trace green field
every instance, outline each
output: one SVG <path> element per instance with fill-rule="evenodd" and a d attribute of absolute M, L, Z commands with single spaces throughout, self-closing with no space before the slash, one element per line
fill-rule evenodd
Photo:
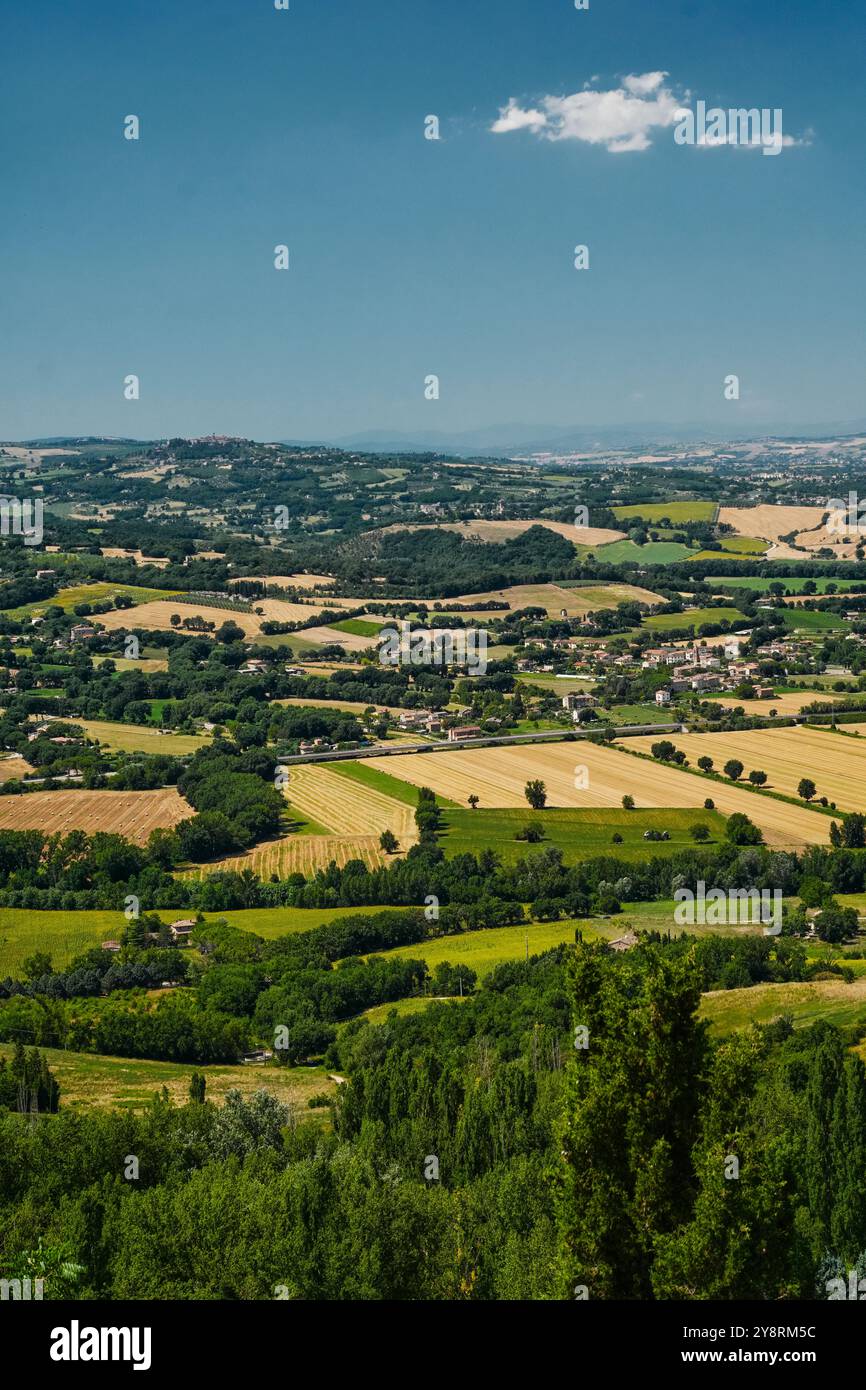
<path fill-rule="evenodd" d="M 839 593 L 851 592 L 853 588 L 862 587 L 854 581 L 821 578 L 817 579 L 768 577 L 751 575 L 743 577 L 738 576 L 713 578 L 711 583 L 724 587 L 732 587 L 750 589 L 764 593 L 769 592 L 770 584 L 779 583 L 793 594 L 803 593 L 806 584 L 810 582 L 815 584 L 819 594 L 826 593 L 828 585 L 835 585 Z"/>
<path fill-rule="evenodd" d="M 353 635 L 376 637 L 388 620 L 373 621 L 368 619 L 354 618 L 328 624 L 329 629 Z"/>
<path fill-rule="evenodd" d="M 842 630 L 848 630 L 849 624 L 837 614 L 805 609 L 799 606 L 794 608 L 783 607 L 772 610 L 774 616 L 781 617 L 788 631 L 818 632 Z"/>
<path fill-rule="evenodd" d="M 517 681 L 537 686 L 541 689 L 550 691 L 559 696 L 570 692 L 585 693 L 590 693 L 597 682 L 595 677 L 558 676 L 550 673 L 537 673 L 523 672 L 517 674 Z"/>
<path fill-rule="evenodd" d="M 109 721 L 81 719 L 72 716 L 71 721 L 84 729 L 87 738 L 97 741 L 110 750 L 129 751 L 170 756 L 182 756 L 191 754 L 210 743 L 211 735 L 195 735 L 174 733 L 169 731 L 162 732 L 149 725 L 135 725 Z"/>
<path fill-rule="evenodd" d="M 388 956 L 425 960 L 431 973 L 440 962 L 469 965 L 481 978 L 503 962 L 523 958 L 528 950 L 530 956 L 539 954 L 562 943 L 573 943 L 578 922 L 570 919 L 554 922 L 521 924 L 516 926 L 486 929 L 446 936 L 381 953 Z M 586 935 L 593 935 L 592 930 L 582 923 Z"/>
<path fill-rule="evenodd" d="M 643 624 L 646 629 L 665 630 L 681 630 L 696 629 L 704 624 L 727 621 L 731 623 L 743 620 L 743 615 L 739 610 L 729 607 L 718 607 L 716 608 L 699 608 L 681 613 L 653 614 L 645 618 Z"/>
<path fill-rule="evenodd" d="M 769 542 L 760 538 L 741 536 L 721 536 L 719 540 L 723 551 L 735 555 L 762 555 L 769 547 Z"/>
<path fill-rule="evenodd" d="M 464 809 L 444 812 L 440 844 L 447 857 L 493 849 L 507 865 L 553 846 L 563 851 L 565 863 L 572 864 L 590 858 L 609 855 L 626 860 L 637 861 L 696 847 L 689 831 L 697 824 L 707 825 L 714 843 L 724 838 L 725 818 L 718 813 L 697 809 L 627 811 L 619 808 L 564 809 L 550 808 L 537 812 L 527 809 Z M 545 840 L 532 844 L 514 837 L 529 822 L 539 822 L 545 829 Z M 642 837 L 646 829 L 668 830 L 670 841 L 647 841 Z M 612 842 L 615 832 L 623 836 L 621 845 Z"/>
<path fill-rule="evenodd" d="M 250 1065 L 218 1065 L 177 1063 L 106 1056 L 41 1047 L 40 1052 L 59 1081 L 61 1109 L 112 1106 L 134 1110 L 144 1108 L 166 1088 L 176 1104 L 187 1102 L 191 1074 L 195 1071 L 205 1075 L 207 1100 L 222 1100 L 229 1089 L 237 1088 L 247 1096 L 258 1090 L 266 1090 L 285 1103 L 297 1106 L 297 1119 L 318 1118 L 327 1112 L 309 1110 L 305 1102 L 311 1095 L 334 1092 L 335 1086 L 322 1067 L 293 1067 Z M 12 1045 L 0 1042 L 0 1056 L 11 1058 Z"/>
<path fill-rule="evenodd" d="M 386 1022 L 390 1014 L 394 1012 L 401 1017 L 422 1012 L 440 1002 L 446 1007 L 453 1005 L 458 1006 L 470 996 L 458 996 L 444 1000 L 428 995 L 407 998 L 373 1007 L 365 1011 L 362 1017 L 372 1024 L 380 1025 Z"/>
<path fill-rule="evenodd" d="M 866 1023 L 866 977 L 860 977 L 850 983 L 837 979 L 798 983 L 756 985 L 748 988 L 712 992 L 703 996 L 700 1012 L 714 1031 L 724 1034 L 747 1027 L 753 1023 L 767 1024 L 784 1015 L 791 1015 L 798 1026 L 808 1026 L 820 1019 L 842 1027 L 862 1020 Z"/>
<path fill-rule="evenodd" d="M 618 704 L 607 709 L 599 706 L 599 713 L 606 716 L 613 722 L 617 724 L 649 724 L 661 722 L 665 722 L 669 717 L 664 708 L 647 704 Z"/>
<path fill-rule="evenodd" d="M 717 510 L 717 503 L 709 501 L 686 500 L 652 503 L 635 504 L 614 507 L 613 511 L 618 520 L 627 520 L 631 518 L 639 517 L 650 523 L 659 522 L 666 518 L 675 523 L 683 523 L 693 521 L 713 521 Z"/>
<path fill-rule="evenodd" d="M 120 911 L 100 910 L 69 912 L 11 908 L 0 908 L 0 979 L 16 972 L 23 959 L 37 951 L 44 951 L 51 955 L 55 969 L 65 968 L 75 956 L 109 939 L 119 939 L 127 921 Z M 226 919 L 231 926 L 252 932 L 266 939 L 303 931 L 363 912 L 393 911 L 402 909 L 344 907 L 316 909 L 280 907 L 236 910 L 202 914 L 207 922 Z M 154 909 L 156 915 L 166 922 L 196 915 L 191 909 Z"/>
<path fill-rule="evenodd" d="M 508 927 L 484 929 L 442 937 L 380 953 L 387 956 L 399 956 L 425 960 L 431 970 L 442 961 L 467 964 L 482 977 L 502 962 L 524 958 L 528 950 L 529 955 L 539 954 L 560 944 L 573 942 L 578 929 L 586 940 L 615 940 L 631 930 L 655 930 L 676 935 L 685 930 L 696 936 L 713 935 L 741 935 L 754 929 L 741 927 L 714 927 L 699 925 L 683 928 L 677 925 L 674 918 L 675 902 L 665 901 L 624 904 L 622 913 L 589 919 L 564 919 L 554 922 L 526 923 Z"/>
<path fill-rule="evenodd" d="M 662 541 L 657 542 L 649 541 L 640 547 L 632 541 L 627 539 L 613 542 L 599 547 L 590 548 L 598 560 L 613 564 L 619 564 L 630 561 L 645 564 L 670 564 L 687 558 L 695 553 L 686 546 L 678 542 Z"/>
<path fill-rule="evenodd" d="M 106 582 L 77 585 L 61 589 L 52 598 L 34 602 L 13 610 L 5 610 L 8 616 L 20 618 L 44 611 L 49 606 L 59 607 L 70 613 L 78 604 L 100 602 L 125 594 L 138 604 L 177 596 L 181 591 L 159 589 Z"/>
<path fill-rule="evenodd" d="M 328 771 L 337 773 L 363 785 L 378 791 L 404 804 L 418 806 L 418 789 L 413 785 L 376 768 L 369 767 L 350 760 L 327 763 Z M 456 807 L 456 803 L 440 796 L 436 801 L 441 808 Z"/>

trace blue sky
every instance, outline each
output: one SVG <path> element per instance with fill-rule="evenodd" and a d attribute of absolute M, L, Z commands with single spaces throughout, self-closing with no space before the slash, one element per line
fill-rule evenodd
<path fill-rule="evenodd" d="M 268 0 L 88 0 L 88 4 L 0 2 L 0 169 L 0 438 L 91 432 L 146 437 L 217 432 L 264 438 L 336 438 L 363 430 L 462 430 L 507 424 L 625 424 L 647 421 L 795 425 L 864 416 L 863 10 L 836 0 L 593 0 L 585 13 L 566 0 L 296 0 L 282 13 Z M 752 149 L 677 146 L 671 125 L 646 124 L 632 148 L 616 152 L 616 139 L 635 142 L 627 78 L 666 74 L 632 86 L 631 97 L 653 103 L 782 108 L 784 132 L 797 142 L 772 158 Z M 558 113 L 569 96 L 582 118 L 493 133 L 503 111 Z M 134 112 L 142 122 L 139 142 L 123 139 L 123 118 Z M 723 400 L 724 377 L 740 376 L 740 401 Z M 575 244 L 590 246 L 590 270 L 573 269 Z M 289 245 L 291 269 L 273 269 L 273 247 Z M 424 116 L 438 115 L 442 139 L 424 140 Z M 140 376 L 140 400 L 123 399 L 126 374 Z M 439 375 L 440 399 L 424 400 L 424 378 Z"/>

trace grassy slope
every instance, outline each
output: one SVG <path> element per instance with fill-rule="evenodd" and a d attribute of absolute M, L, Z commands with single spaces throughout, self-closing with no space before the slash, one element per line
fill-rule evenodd
<path fill-rule="evenodd" d="M 666 517 L 676 524 L 691 521 L 713 521 L 718 505 L 712 501 L 684 500 L 618 506 L 613 508 L 614 515 L 620 520 L 640 517 L 649 522 L 659 522 Z"/>
<path fill-rule="evenodd" d="M 122 912 L 100 910 L 73 912 L 57 912 L 3 907 L 0 911 L 0 978 L 15 972 L 23 959 L 38 950 L 49 952 L 56 970 L 63 968 L 77 955 L 107 939 L 118 939 L 126 923 Z M 240 910 L 203 914 L 207 922 L 225 918 L 233 927 L 253 932 L 267 939 L 302 931 L 360 912 L 399 910 L 386 908 L 334 908 L 312 909 L 281 907 Z M 188 909 L 157 909 L 156 914 L 166 923 L 193 914 Z"/>
<path fill-rule="evenodd" d="M 725 820 L 720 814 L 699 809 L 630 811 L 613 808 L 571 809 L 549 808 L 537 813 L 527 806 L 526 810 L 487 809 L 447 811 L 443 816 L 444 828 L 440 843 L 448 858 L 461 853 L 477 853 L 486 848 L 494 849 L 507 864 L 554 846 L 564 851 L 565 862 L 570 864 L 589 858 L 606 855 L 634 861 L 696 847 L 689 831 L 697 824 L 706 824 L 714 841 L 723 839 Z M 534 844 L 515 839 L 516 834 L 530 821 L 539 821 L 545 828 L 545 841 Z M 668 830 L 672 838 L 666 842 L 645 841 L 642 834 L 648 829 Z M 614 832 L 623 835 L 623 844 L 612 844 Z"/>
<path fill-rule="evenodd" d="M 47 1048 L 39 1048 L 60 1083 L 62 1108 L 115 1106 L 126 1109 L 142 1109 L 165 1087 L 175 1102 L 183 1104 L 187 1101 L 191 1074 L 195 1071 L 205 1074 L 208 1100 L 222 1100 L 229 1089 L 238 1088 L 247 1096 L 263 1088 L 285 1102 L 300 1107 L 298 1119 L 321 1113 L 307 1110 L 306 1101 L 311 1095 L 335 1091 L 335 1083 L 329 1081 L 326 1070 L 319 1067 L 275 1067 L 256 1065 L 210 1065 L 121 1058 Z M 12 1044 L 1 1043 L 0 1056 L 12 1057 Z"/>
<path fill-rule="evenodd" d="M 719 623 L 726 620 L 730 622 L 743 621 L 743 615 L 738 609 L 726 607 L 700 608 L 680 613 L 654 614 L 644 619 L 644 627 L 648 629 L 669 630 L 687 630 L 708 623 Z"/>
<path fill-rule="evenodd" d="M 337 773 L 354 781 L 378 791 L 404 804 L 416 806 L 418 789 L 413 785 L 378 769 L 365 766 L 350 760 L 328 763 L 328 771 Z M 443 797 L 438 797 L 437 802 L 441 808 L 456 808 L 456 804 Z"/>

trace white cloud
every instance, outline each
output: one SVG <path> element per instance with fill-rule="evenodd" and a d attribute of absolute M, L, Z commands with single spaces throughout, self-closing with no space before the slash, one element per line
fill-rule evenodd
<path fill-rule="evenodd" d="M 623 78 L 622 86 L 635 95 L 647 95 L 658 88 L 668 74 L 662 70 L 641 75 L 630 75 Z"/>
<path fill-rule="evenodd" d="M 533 107 L 524 107 L 513 96 L 489 128 L 495 134 L 527 129 L 544 140 L 573 141 L 605 147 L 611 154 L 648 150 L 654 135 L 682 123 L 683 116 L 695 118 L 685 104 L 691 94 L 685 89 L 675 90 L 664 70 L 624 76 L 618 86 L 599 91 L 594 77 L 581 91 L 567 96 L 544 95 Z M 782 148 L 811 143 L 811 132 L 800 138 L 781 134 L 781 112 L 765 112 L 762 119 L 776 122 L 766 128 L 774 133 L 772 140 L 740 127 L 736 111 L 718 113 L 732 122 L 722 130 L 705 130 L 700 122 L 691 138 L 684 140 L 675 132 L 676 143 L 692 143 L 704 148 L 732 146 L 775 152 Z"/>
<path fill-rule="evenodd" d="M 648 149 L 654 131 L 672 126 L 683 101 L 665 83 L 666 73 L 660 71 L 626 76 L 617 88 L 601 91 L 589 88 L 569 96 L 544 96 L 537 107 L 523 108 L 515 98 L 511 98 L 490 128 L 493 133 L 507 133 L 524 128 L 552 141 L 571 140 L 603 145 L 611 152 L 616 153 Z"/>
<path fill-rule="evenodd" d="M 501 108 L 499 117 L 490 128 L 495 133 L 503 133 L 521 129 L 541 130 L 546 125 L 547 117 L 543 112 L 531 109 L 525 110 L 521 109 L 513 98 L 505 108 Z"/>

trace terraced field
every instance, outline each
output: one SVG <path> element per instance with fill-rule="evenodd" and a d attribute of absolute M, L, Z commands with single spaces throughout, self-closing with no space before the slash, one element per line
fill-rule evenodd
<path fill-rule="evenodd" d="M 195 813 L 174 787 L 150 791 L 60 790 L 0 798 L 0 830 L 38 829 L 48 833 L 68 833 L 73 830 L 83 830 L 90 834 L 101 831 L 119 834 L 142 846 L 155 828 L 171 828 Z"/>
<path fill-rule="evenodd" d="M 701 755 L 713 757 L 716 771 L 721 771 L 728 759 L 739 759 L 744 765 L 746 776 L 752 768 L 767 772 L 769 788 L 795 797 L 800 779 L 808 776 L 815 782 L 819 795 L 825 795 L 843 810 L 864 810 L 863 780 L 866 775 L 866 742 L 838 735 L 816 727 L 799 725 L 777 729 L 769 728 L 713 734 L 674 735 L 672 741 L 694 764 Z M 655 738 L 638 737 L 630 742 L 647 753 Z M 720 804 L 715 788 L 705 783 L 708 793 Z"/>
<path fill-rule="evenodd" d="M 571 807 L 620 806 L 623 794 L 632 795 L 638 808 L 669 808 L 700 807 L 709 795 L 722 815 L 743 812 L 761 827 L 769 844 L 790 847 L 829 842 L 830 819 L 807 808 L 791 805 L 726 784 L 717 784 L 670 766 L 649 763 L 615 748 L 578 741 L 529 746 L 510 746 L 398 756 L 389 760 L 388 773 L 419 786 L 424 785 L 464 807 L 470 794 L 479 795 L 481 807 L 522 807 L 532 816 L 524 796 L 525 782 L 540 777 L 546 784 L 549 805 Z M 641 748 L 656 738 L 629 738 L 627 746 Z M 768 735 L 762 729 L 756 735 L 766 741 Z M 371 765 L 375 760 L 361 760 L 362 765 Z M 674 741 L 679 745 L 684 742 L 678 734 Z"/>

